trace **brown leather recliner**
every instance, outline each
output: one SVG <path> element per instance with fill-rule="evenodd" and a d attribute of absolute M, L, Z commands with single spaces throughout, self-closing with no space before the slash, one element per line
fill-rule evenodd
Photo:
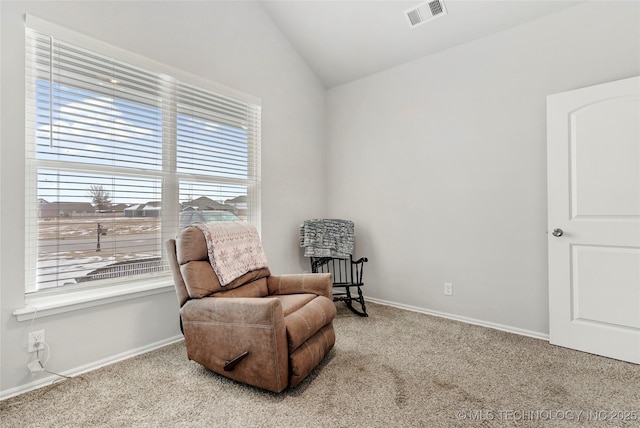
<path fill-rule="evenodd" d="M 335 343 L 333 320 L 337 314 L 332 298 L 332 280 L 330 274 L 271 275 L 268 267 L 251 271 L 222 287 L 209 261 L 207 245 L 203 232 L 195 227 L 187 227 L 180 232 L 176 240 L 167 241 L 166 246 L 180 307 L 180 319 L 187 350 L 188 358 L 219 374 L 238 381 L 276 392 L 296 386 L 323 360 Z"/>

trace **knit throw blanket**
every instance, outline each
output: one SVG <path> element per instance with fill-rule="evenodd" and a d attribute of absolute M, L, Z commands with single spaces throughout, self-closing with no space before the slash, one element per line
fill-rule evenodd
<path fill-rule="evenodd" d="M 354 223 L 348 220 L 334 219 L 314 219 L 305 221 L 300 227 L 300 246 L 305 248 L 304 256 L 308 257 L 322 257 L 349 258 L 353 251 L 354 243 Z"/>
<path fill-rule="evenodd" d="M 267 261 L 256 229 L 253 225 L 243 222 L 212 222 L 208 223 L 194 223 L 193 226 L 197 227 L 204 235 L 207 245 L 209 261 L 222 287 L 248 272 L 262 268 L 267 267 Z"/>

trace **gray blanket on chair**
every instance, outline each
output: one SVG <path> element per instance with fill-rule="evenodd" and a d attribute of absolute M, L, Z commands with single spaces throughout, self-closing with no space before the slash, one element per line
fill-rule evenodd
<path fill-rule="evenodd" d="M 348 220 L 334 219 L 314 219 L 305 221 L 300 227 L 300 246 L 305 248 L 304 256 L 308 257 L 322 257 L 349 258 L 353 251 L 354 243 L 354 223 Z"/>

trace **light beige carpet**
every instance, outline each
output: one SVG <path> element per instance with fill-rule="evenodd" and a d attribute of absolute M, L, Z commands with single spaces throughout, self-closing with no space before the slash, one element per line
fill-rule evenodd
<path fill-rule="evenodd" d="M 277 395 L 228 380 L 187 360 L 184 345 L 180 343 L 91 372 L 75 378 L 0 402 L 0 426 L 5 427 L 450 427 L 537 426 L 561 427 L 640 426 L 640 366 L 553 346 L 544 341 L 370 303 L 370 318 L 357 318 L 340 304 L 335 324 L 337 340 L 335 348 L 321 366 L 296 389 Z"/>

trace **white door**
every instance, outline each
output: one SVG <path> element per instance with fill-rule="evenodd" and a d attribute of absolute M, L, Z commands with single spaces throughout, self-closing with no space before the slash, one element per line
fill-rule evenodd
<path fill-rule="evenodd" d="M 640 77 L 636 77 L 549 96 L 547 100 L 548 224 L 550 343 L 630 362 L 640 363 Z"/>

